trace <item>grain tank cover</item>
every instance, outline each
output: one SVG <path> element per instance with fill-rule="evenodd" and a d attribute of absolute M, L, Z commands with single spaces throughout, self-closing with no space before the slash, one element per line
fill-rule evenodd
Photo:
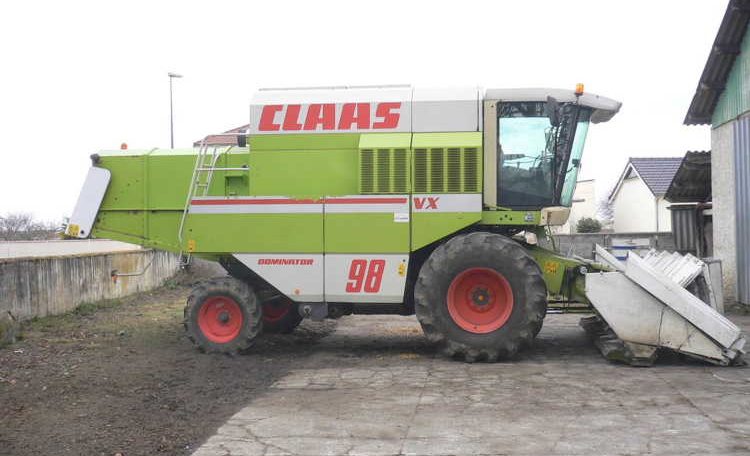
<path fill-rule="evenodd" d="M 366 87 L 343 87 L 268 89 L 258 91 L 252 101 L 250 112 L 250 135 L 280 134 L 399 132 L 454 132 L 479 131 L 480 91 L 476 88 L 419 89 L 408 86 L 370 86 Z"/>

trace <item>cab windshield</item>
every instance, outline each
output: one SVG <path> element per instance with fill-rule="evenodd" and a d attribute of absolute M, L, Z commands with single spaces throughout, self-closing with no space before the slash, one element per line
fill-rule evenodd
<path fill-rule="evenodd" d="M 549 105 L 544 102 L 514 102 L 500 104 L 498 111 L 498 202 L 500 206 L 518 209 L 537 209 L 543 207 L 559 205 L 570 206 L 577 177 L 591 110 L 569 103 L 560 105 L 557 125 L 553 125 L 548 114 Z"/>

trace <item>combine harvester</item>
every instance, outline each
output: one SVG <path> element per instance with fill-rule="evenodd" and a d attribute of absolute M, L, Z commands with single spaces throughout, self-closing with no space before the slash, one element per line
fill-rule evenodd
<path fill-rule="evenodd" d="M 259 90 L 251 105 L 249 132 L 237 135 L 238 147 L 201 146 L 198 150 L 103 151 L 92 156 L 93 164 L 65 234 L 74 238 L 109 238 L 220 262 L 230 275 L 198 284 L 188 298 L 184 323 L 188 335 L 203 351 L 233 353 L 247 349 L 261 332 L 290 332 L 305 318 L 336 318 L 346 314 L 416 314 L 428 339 L 440 346 L 446 355 L 467 361 L 492 361 L 512 356 L 532 341 L 542 327 L 550 295 L 591 305 L 596 316 L 585 325 L 619 350 L 605 350 L 609 357 L 640 365 L 651 363 L 662 346 L 721 365 L 736 363 L 745 341 L 737 327 L 665 276 L 632 258 L 625 267 L 613 260 L 608 264 L 566 257 L 536 245 L 550 226 L 566 223 L 589 124 L 609 121 L 619 110 L 620 102 L 586 93 L 580 84 L 575 91 L 551 89 L 425 89 L 397 86 Z"/>

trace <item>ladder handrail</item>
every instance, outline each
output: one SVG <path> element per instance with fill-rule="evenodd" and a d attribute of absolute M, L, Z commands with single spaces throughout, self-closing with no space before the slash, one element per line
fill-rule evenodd
<path fill-rule="evenodd" d="M 182 236 L 184 228 L 184 225 L 186 218 L 196 185 L 196 180 L 198 169 L 201 165 L 201 161 L 204 150 L 207 146 L 206 141 L 205 137 L 201 142 L 197 156 L 189 187 L 185 204 L 178 231 L 178 242 L 182 250 L 183 239 Z"/>
<path fill-rule="evenodd" d="M 234 145 L 226 146 L 213 146 L 210 158 L 207 163 L 209 145 L 206 137 L 202 141 L 197 155 L 189 188 L 178 231 L 178 242 L 182 250 L 183 240 L 183 236 L 185 224 L 189 212 L 191 200 L 195 197 L 199 187 L 203 187 L 203 191 L 201 196 L 207 196 L 214 175 L 214 171 L 248 171 L 250 166 L 242 167 L 225 167 L 217 168 L 216 164 L 219 160 L 222 154 L 226 154 L 234 148 Z M 201 182 L 201 173 L 207 173 L 203 182 Z"/>
<path fill-rule="evenodd" d="M 221 152 L 217 153 L 217 146 L 214 146 L 212 153 L 212 157 L 210 169 L 208 171 L 208 175 L 206 180 L 206 184 L 204 188 L 204 192 L 203 196 L 206 196 L 207 193 L 213 178 L 215 168 L 221 154 L 226 154 L 234 148 L 233 144 L 226 149 Z"/>

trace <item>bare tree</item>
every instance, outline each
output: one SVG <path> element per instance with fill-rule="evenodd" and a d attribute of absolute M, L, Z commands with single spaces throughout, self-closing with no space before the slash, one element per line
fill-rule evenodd
<path fill-rule="evenodd" d="M 52 222 L 46 222 L 35 220 L 32 214 L 28 213 L 9 213 L 0 217 L 0 239 L 8 241 L 21 240 L 41 240 L 54 238 L 59 224 Z"/>

